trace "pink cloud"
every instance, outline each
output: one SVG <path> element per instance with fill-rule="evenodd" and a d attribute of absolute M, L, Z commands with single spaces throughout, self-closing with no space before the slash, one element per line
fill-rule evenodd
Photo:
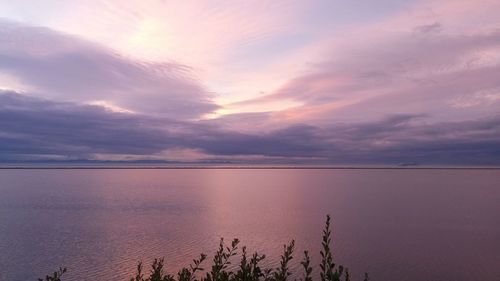
<path fill-rule="evenodd" d="M 302 106 L 288 109 L 273 115 L 285 122 L 310 122 L 318 124 L 347 121 L 378 119 L 394 113 L 427 114 L 432 122 L 457 119 L 480 118 L 493 115 L 498 112 L 499 103 L 496 99 L 486 104 L 482 103 L 482 108 L 475 107 L 459 108 L 450 106 L 450 101 L 490 89 L 497 89 L 500 85 L 498 80 L 500 65 L 500 33 L 497 26 L 491 23 L 498 23 L 496 11 L 500 11 L 500 5 L 491 1 L 481 1 L 485 5 L 451 1 L 429 1 L 416 3 L 411 9 L 377 23 L 366 26 L 357 26 L 346 29 L 344 34 L 326 43 L 329 47 L 315 63 L 311 64 L 308 73 L 290 80 L 269 95 L 248 100 L 240 103 L 257 105 L 272 101 L 292 100 L 302 103 Z"/>
<path fill-rule="evenodd" d="M 9 39 L 0 41 L 0 69 L 17 79 L 42 97 L 63 101 L 86 103 L 106 103 L 110 108 L 114 107 L 129 111 L 179 118 L 198 118 L 218 108 L 213 102 L 211 94 L 192 74 L 189 67 L 176 63 L 158 63 L 137 61 L 118 54 L 113 50 L 91 42 L 45 28 L 29 26 L 2 21 L 0 29 L 0 37 Z"/>

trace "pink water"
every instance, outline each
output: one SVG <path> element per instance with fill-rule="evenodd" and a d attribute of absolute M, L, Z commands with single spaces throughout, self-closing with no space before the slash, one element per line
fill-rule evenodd
<path fill-rule="evenodd" d="M 202 251 L 210 254 L 216 249 L 220 236 L 229 239 L 237 236 L 250 251 L 258 250 L 268 254 L 266 265 L 275 267 L 283 244 L 295 238 L 297 249 L 293 267 L 297 267 L 303 250 L 308 248 L 317 261 L 322 227 L 326 213 L 332 215 L 334 230 L 334 254 L 336 262 L 349 267 L 355 280 L 361 280 L 364 272 L 369 272 L 372 280 L 455 280 L 500 280 L 500 170 L 399 170 L 227 169 L 145 170 L 0 170 L 0 281 L 34 280 L 60 266 L 66 266 L 69 271 L 64 280 L 129 280 L 139 259 L 148 262 L 154 258 L 164 256 L 171 272 L 188 263 Z"/>

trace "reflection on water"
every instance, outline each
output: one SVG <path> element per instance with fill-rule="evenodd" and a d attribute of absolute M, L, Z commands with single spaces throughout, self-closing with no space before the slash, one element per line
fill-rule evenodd
<path fill-rule="evenodd" d="M 325 214 L 333 216 L 335 260 L 348 266 L 356 279 L 361 279 L 363 272 L 368 270 L 372 280 L 500 280 L 500 222 L 498 218 L 500 211 L 500 170 L 251 170 L 197 169 L 183 170 L 146 170 L 0 170 L 0 281 L 33 280 L 60 266 L 68 266 L 67 280 L 127 280 L 139 259 L 146 262 L 163 255 L 172 272 L 189 262 L 201 252 L 211 253 L 215 251 L 220 237 L 230 238 L 237 237 L 252 251 L 257 250 L 266 252 L 269 265 L 276 265 L 283 244 L 296 238 L 297 254 L 308 248 L 318 259 L 321 231 Z"/>

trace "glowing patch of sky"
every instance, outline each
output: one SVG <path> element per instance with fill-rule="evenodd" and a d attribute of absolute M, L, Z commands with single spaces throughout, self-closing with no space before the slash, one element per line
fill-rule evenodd
<path fill-rule="evenodd" d="M 289 1 L 261 2 L 251 5 L 243 1 L 228 2 L 224 1 L 195 2 L 155 1 L 139 3 L 127 1 L 115 2 L 98 0 L 89 2 L 65 1 L 1 1 L 0 17 L 52 28 L 99 42 L 125 54 L 144 60 L 159 61 L 176 61 L 193 67 L 210 91 L 215 93 L 217 102 L 224 104 L 257 97 L 263 93 L 271 92 L 293 76 L 314 58 L 313 54 L 302 56 L 293 54 L 335 35 L 335 30 L 349 24 L 370 21 L 391 13 L 405 5 L 406 1 L 328 1 Z M 262 108 L 246 107 L 241 111 L 262 111 Z M 294 67 L 290 67 L 286 60 L 293 60 Z M 291 105 L 283 102 L 282 109 Z M 280 109 L 275 103 L 272 109 Z"/>

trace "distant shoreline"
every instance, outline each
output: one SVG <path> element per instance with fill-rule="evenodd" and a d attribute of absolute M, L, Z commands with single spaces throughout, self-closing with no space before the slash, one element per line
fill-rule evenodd
<path fill-rule="evenodd" d="M 381 167 L 359 166 L 340 166 L 342 167 L 334 166 L 0 166 L 0 170 L 77 170 L 81 169 L 84 170 L 118 170 L 125 169 L 147 170 L 151 169 L 178 170 L 187 169 L 185 170 L 202 169 L 221 169 L 219 170 L 228 169 L 242 170 L 245 169 L 258 169 L 263 170 L 267 169 L 282 170 L 292 169 L 301 170 L 315 170 L 313 169 L 322 170 L 500 170 L 500 167 L 496 166 L 488 167 L 483 166 L 479 167 L 444 167 L 422 166 Z"/>

